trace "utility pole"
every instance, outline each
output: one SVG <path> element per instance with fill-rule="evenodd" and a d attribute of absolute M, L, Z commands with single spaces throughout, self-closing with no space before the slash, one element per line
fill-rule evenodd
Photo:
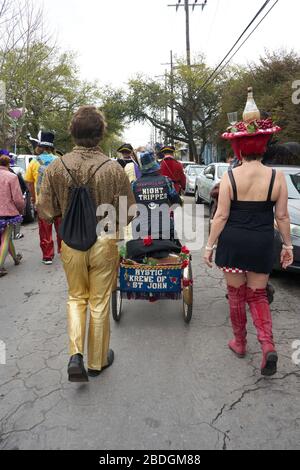
<path fill-rule="evenodd" d="M 190 10 L 189 12 L 190 7 L 192 7 L 192 11 L 194 11 L 196 7 L 202 7 L 202 12 L 207 4 L 207 0 L 206 0 L 202 3 L 198 3 L 198 0 L 194 0 L 194 3 L 190 3 L 190 1 L 188 0 L 184 0 L 184 3 L 182 3 L 182 0 L 178 0 L 178 4 L 172 4 L 167 6 L 170 7 L 175 7 L 177 12 L 180 7 L 184 7 L 185 8 L 186 20 L 186 46 L 187 64 L 190 68 L 191 66 L 191 55 L 190 34 Z"/>
<path fill-rule="evenodd" d="M 173 52 L 171 49 L 170 54 L 170 63 L 161 64 L 170 66 L 170 81 L 171 101 L 171 107 L 170 105 L 171 111 L 171 123 L 172 135 L 170 141 L 171 145 L 174 145 L 175 141 L 174 136 L 173 138 L 174 132 L 175 117 L 174 112 L 174 67 Z"/>
<path fill-rule="evenodd" d="M 202 7 L 202 12 L 207 4 L 207 0 L 204 0 L 203 3 L 198 3 L 198 0 L 194 0 L 194 3 L 190 3 L 190 0 L 185 0 L 182 3 L 182 0 L 178 0 L 177 4 L 168 5 L 168 7 L 175 7 L 177 12 L 180 7 L 184 7 L 185 11 L 186 19 L 186 60 L 188 68 L 192 70 L 191 57 L 190 29 L 190 7 L 192 7 L 192 11 L 194 11 L 196 7 Z M 190 159 L 193 160 L 198 159 L 197 150 L 194 140 L 191 136 L 189 139 L 189 149 Z M 193 134 L 193 118 L 192 113 L 193 112 L 189 111 L 188 125 L 189 129 L 189 135 L 192 136 Z M 192 103 L 192 92 L 190 84 L 188 82 L 188 107 L 191 107 Z"/>

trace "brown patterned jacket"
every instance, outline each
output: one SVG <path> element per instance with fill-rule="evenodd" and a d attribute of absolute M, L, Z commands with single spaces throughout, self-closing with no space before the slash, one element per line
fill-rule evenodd
<path fill-rule="evenodd" d="M 126 196 L 128 200 L 128 207 L 135 205 L 135 200 L 128 177 L 120 165 L 116 162 L 112 161 L 104 155 L 99 147 L 91 148 L 80 147 L 76 146 L 72 152 L 62 157 L 63 161 L 79 185 L 86 184 L 97 168 L 104 162 L 108 162 L 98 171 L 89 184 L 92 196 L 97 208 L 102 204 L 107 204 L 111 205 L 117 209 L 117 217 L 119 208 L 119 196 Z M 59 158 L 49 165 L 44 175 L 37 209 L 40 217 L 45 220 L 51 223 L 55 218 L 64 216 L 69 206 L 70 200 L 70 189 L 75 186 L 70 176 Z M 131 221 L 133 217 L 127 217 L 127 223 Z"/>

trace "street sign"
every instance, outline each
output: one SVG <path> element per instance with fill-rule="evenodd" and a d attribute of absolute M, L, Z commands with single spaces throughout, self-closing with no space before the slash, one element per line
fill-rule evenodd
<path fill-rule="evenodd" d="M 6 103 L 6 83 L 4 81 L 0 81 L 0 106 L 4 106 Z"/>

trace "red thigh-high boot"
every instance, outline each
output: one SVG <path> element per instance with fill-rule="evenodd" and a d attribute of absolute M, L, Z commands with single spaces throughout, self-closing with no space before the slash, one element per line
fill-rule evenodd
<path fill-rule="evenodd" d="M 261 345 L 263 354 L 263 359 L 261 367 L 261 373 L 265 376 L 271 376 L 277 373 L 277 369 L 278 355 L 277 355 L 273 338 L 272 325 L 272 318 L 269 304 L 267 296 L 267 289 L 261 289 L 253 290 L 249 288 L 247 290 L 247 301 L 249 305 L 254 325 L 256 327 L 258 339 Z"/>
<path fill-rule="evenodd" d="M 235 338 L 229 343 L 229 347 L 237 356 L 241 358 L 245 357 L 246 353 L 247 339 L 247 332 L 246 327 L 247 323 L 246 308 L 246 303 L 247 285 L 244 285 L 239 288 L 228 286 L 228 297 L 230 309 L 230 314 L 233 331 Z"/>

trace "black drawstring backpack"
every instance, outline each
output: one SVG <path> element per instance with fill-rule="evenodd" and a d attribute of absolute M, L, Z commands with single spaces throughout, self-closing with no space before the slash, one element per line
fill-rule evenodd
<path fill-rule="evenodd" d="M 71 178 L 75 186 L 72 189 L 71 197 L 69 206 L 61 225 L 60 230 L 60 236 L 66 245 L 76 250 L 84 252 L 88 251 L 97 241 L 97 228 L 96 205 L 92 198 L 88 185 L 102 166 L 109 162 L 109 160 L 102 163 L 92 175 L 85 185 L 79 185 L 78 183 L 62 159 L 61 160 L 64 166 Z"/>

